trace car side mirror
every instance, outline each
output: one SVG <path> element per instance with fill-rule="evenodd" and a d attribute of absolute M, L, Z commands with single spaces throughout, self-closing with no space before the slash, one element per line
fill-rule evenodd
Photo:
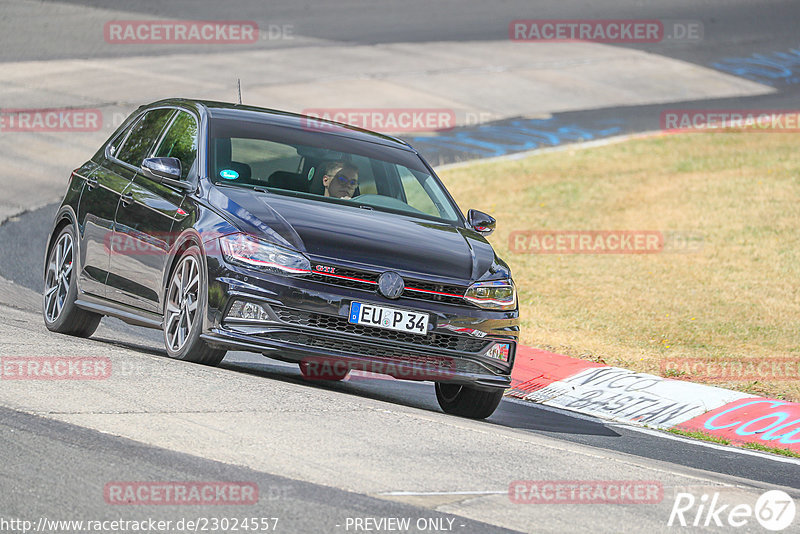
<path fill-rule="evenodd" d="M 192 183 L 181 179 L 181 163 L 179 159 L 170 157 L 158 157 L 154 158 L 146 158 L 142 163 L 141 168 L 144 175 L 154 181 L 186 190 L 190 190 L 194 187 Z"/>
<path fill-rule="evenodd" d="M 477 210 L 471 209 L 468 212 L 467 217 L 469 225 L 476 231 L 482 235 L 487 236 L 493 232 L 496 226 L 496 220 L 488 214 Z"/>

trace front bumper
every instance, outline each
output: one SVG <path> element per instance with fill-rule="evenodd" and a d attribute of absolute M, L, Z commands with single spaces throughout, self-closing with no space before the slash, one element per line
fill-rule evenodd
<path fill-rule="evenodd" d="M 486 311 L 471 306 L 406 299 L 389 300 L 372 291 L 333 285 L 301 277 L 275 276 L 231 266 L 209 258 L 209 317 L 202 337 L 211 347 L 252 351 L 285 361 L 330 364 L 388 375 L 404 380 L 429 380 L 469 385 L 489 389 L 509 387 L 518 335 L 518 311 Z M 428 334 L 424 336 L 348 323 L 348 314 L 351 301 L 364 302 L 425 312 L 431 317 Z M 258 303 L 270 316 L 258 322 L 226 318 L 230 307 L 238 300 Z M 488 355 L 495 344 L 508 345 L 506 362 Z"/>

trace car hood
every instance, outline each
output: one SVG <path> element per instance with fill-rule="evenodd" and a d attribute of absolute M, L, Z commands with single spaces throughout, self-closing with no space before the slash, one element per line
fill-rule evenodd
<path fill-rule="evenodd" d="M 243 231 L 298 250 L 318 260 L 340 260 L 388 269 L 426 274 L 446 278 L 466 281 L 478 279 L 497 264 L 493 248 L 483 237 L 472 230 L 406 216 L 327 202 L 225 187 L 217 189 L 210 197 L 212 203 L 234 217 L 236 225 Z"/>

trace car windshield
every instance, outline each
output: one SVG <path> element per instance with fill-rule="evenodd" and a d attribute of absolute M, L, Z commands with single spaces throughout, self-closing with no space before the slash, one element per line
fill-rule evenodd
<path fill-rule="evenodd" d="M 321 201 L 345 204 L 425 218 L 453 222 L 459 221 L 458 209 L 437 178 L 431 175 L 419 157 L 413 152 L 334 134 L 314 128 L 304 129 L 289 128 L 242 120 L 218 119 L 210 122 L 209 174 L 215 184 L 263 190 L 278 194 L 293 195 Z"/>

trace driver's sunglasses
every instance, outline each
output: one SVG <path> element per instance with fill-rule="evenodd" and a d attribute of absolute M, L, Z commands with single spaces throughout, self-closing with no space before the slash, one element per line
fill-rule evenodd
<path fill-rule="evenodd" d="M 348 185 L 352 187 L 356 187 L 358 184 L 358 179 L 356 178 L 351 178 L 345 175 L 340 173 L 335 176 L 335 180 L 336 179 L 340 181 L 343 182 L 344 185 Z"/>

